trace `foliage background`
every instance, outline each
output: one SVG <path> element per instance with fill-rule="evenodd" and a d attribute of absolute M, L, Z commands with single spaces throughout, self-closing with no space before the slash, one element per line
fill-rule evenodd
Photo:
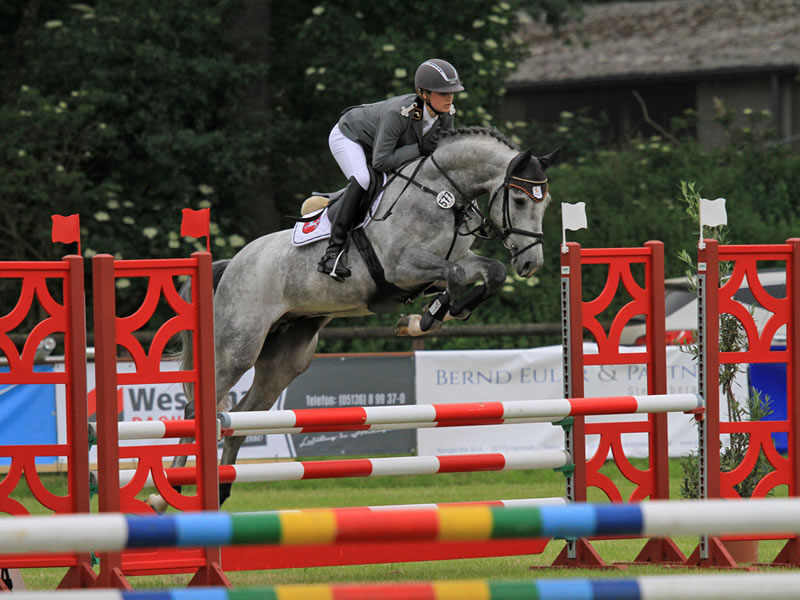
<path fill-rule="evenodd" d="M 674 138 L 633 138 L 614 148 L 602 142 L 603 121 L 565 112 L 557 124 L 497 123 L 504 82 L 526 51 L 516 37 L 521 10 L 554 26 L 580 15 L 581 0 L 516 0 L 451 4 L 392 0 L 370 4 L 348 0 L 284 2 L 228 0 L 103 0 L 71 4 L 53 0 L 0 1 L 0 253 L 4 260 L 54 259 L 75 249 L 50 242 L 50 214 L 81 213 L 83 255 L 105 252 L 123 258 L 186 256 L 201 243 L 178 235 L 181 208 L 212 208 L 212 250 L 217 258 L 227 257 L 252 238 L 290 225 L 283 215 L 295 214 L 301 200 L 313 189 L 335 189 L 345 183 L 327 148 L 327 134 L 344 107 L 410 91 L 416 66 L 429 56 L 443 56 L 458 66 L 468 92 L 457 97 L 458 124 L 492 124 L 540 155 L 561 145 L 565 162 L 549 171 L 554 202 L 545 220 L 545 267 L 529 281 L 509 277 L 507 287 L 472 317 L 470 323 L 554 322 L 558 320 L 559 202 L 587 202 L 589 229 L 570 233 L 570 239 L 588 246 L 635 246 L 656 238 L 666 244 L 667 277 L 682 274 L 677 251 L 694 247 L 696 233 L 680 202 L 680 180 L 696 181 L 704 197 L 727 197 L 729 216 L 739 242 L 781 242 L 796 233 L 800 219 L 794 198 L 800 187 L 800 159 L 772 143 L 764 114 L 749 114 L 751 126 L 733 129 L 730 111 L 719 105 L 719 122 L 728 123 L 729 143 L 719 151 L 705 152 L 692 140 L 692 114 L 673 123 Z M 538 340 L 440 339 L 427 347 L 478 347 L 542 343 Z M 408 343 L 374 342 L 325 342 L 321 350 L 408 349 Z M 334 325 L 393 324 L 395 314 Z M 482 254 L 505 256 L 497 242 L 479 246 Z"/>

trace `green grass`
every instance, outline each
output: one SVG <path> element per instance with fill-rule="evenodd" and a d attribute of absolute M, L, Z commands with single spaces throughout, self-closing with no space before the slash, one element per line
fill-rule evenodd
<path fill-rule="evenodd" d="M 559 496 L 564 495 L 564 476 L 553 471 L 510 471 L 506 472 L 448 474 L 444 475 L 359 478 L 236 484 L 225 509 L 232 512 L 303 508 L 484 500 Z M 531 567 L 548 567 L 563 547 L 563 541 L 552 540 L 542 555 L 429 562 L 273 570 L 250 572 L 227 572 L 235 586 L 252 586 L 291 583 L 312 583 L 370 581 L 399 581 L 482 578 L 506 580 L 529 579 L 535 577 L 601 577 L 688 573 L 690 570 L 653 566 L 635 566 L 625 570 L 553 569 L 531 570 Z M 643 545 L 645 540 L 599 540 L 593 544 L 608 564 L 633 560 Z M 23 574 L 28 589 L 54 589 L 63 574 L 63 569 L 26 569 Z M 186 585 L 189 575 L 174 575 L 131 578 L 136 588 L 157 588 Z M 777 541 L 761 541 L 759 551 L 759 561 L 771 561 L 785 542 Z M 15 490 L 13 496 L 33 512 L 47 513 L 38 507 L 27 488 Z M 624 494 L 629 494 L 633 486 L 624 480 L 611 462 L 602 471 L 620 485 Z M 64 475 L 44 475 L 43 479 L 50 490 L 63 493 L 65 485 Z M 680 484 L 680 470 L 677 461 L 671 461 L 671 495 L 677 498 Z M 697 538 L 679 537 L 675 541 L 687 557 L 697 544 Z M 594 490 L 590 490 L 589 501 L 604 501 L 606 497 Z M 632 460 L 641 469 L 645 462 Z M 778 495 L 785 495 L 785 490 L 779 490 Z"/>

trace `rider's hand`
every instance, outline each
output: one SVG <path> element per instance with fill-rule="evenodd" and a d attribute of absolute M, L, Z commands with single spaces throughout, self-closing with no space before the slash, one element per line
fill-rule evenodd
<path fill-rule="evenodd" d="M 420 141 L 418 145 L 419 151 L 421 156 L 427 156 L 433 153 L 438 145 L 438 141 L 432 136 L 427 136 Z"/>

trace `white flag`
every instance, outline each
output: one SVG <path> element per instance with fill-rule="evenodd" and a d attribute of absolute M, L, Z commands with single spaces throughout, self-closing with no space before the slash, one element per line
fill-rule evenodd
<path fill-rule="evenodd" d="M 712 200 L 701 198 L 699 205 L 699 216 L 701 228 L 704 226 L 714 227 L 723 225 L 727 225 L 727 215 L 725 205 L 726 201 L 725 198 L 719 198 Z"/>
<path fill-rule="evenodd" d="M 585 202 L 579 202 L 575 204 L 561 203 L 562 215 L 562 228 L 565 230 L 577 230 L 587 228 L 587 219 L 585 211 Z"/>

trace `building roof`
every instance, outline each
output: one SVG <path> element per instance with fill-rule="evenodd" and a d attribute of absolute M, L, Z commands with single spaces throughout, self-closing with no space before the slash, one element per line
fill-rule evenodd
<path fill-rule="evenodd" d="M 546 24 L 529 20 L 524 26 L 523 36 L 532 52 L 507 82 L 507 88 L 569 85 L 579 83 L 635 79 L 698 76 L 706 74 L 796 69 L 800 62 L 800 0 L 661 0 L 649 2 L 619 2 L 585 7 L 583 20 L 564 26 L 558 38 Z"/>

